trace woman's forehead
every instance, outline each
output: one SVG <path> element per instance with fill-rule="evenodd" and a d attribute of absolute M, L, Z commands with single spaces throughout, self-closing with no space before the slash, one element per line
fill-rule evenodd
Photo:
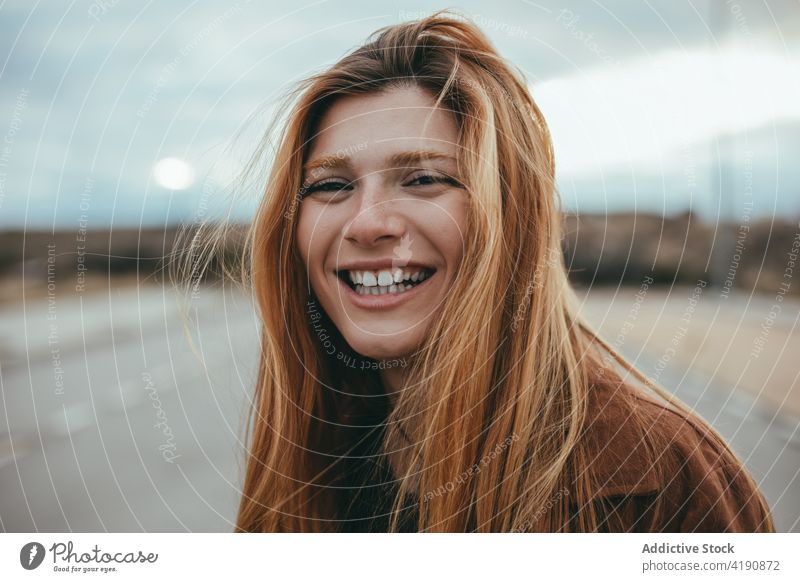
<path fill-rule="evenodd" d="M 348 96 L 335 101 L 323 117 L 313 138 L 307 160 L 312 163 L 319 158 L 349 158 L 351 162 L 360 161 L 383 165 L 402 152 L 420 151 L 437 153 L 443 156 L 455 157 L 457 151 L 458 127 L 452 114 L 445 110 L 435 107 L 435 101 L 429 93 L 416 87 L 401 87 L 375 93 Z"/>

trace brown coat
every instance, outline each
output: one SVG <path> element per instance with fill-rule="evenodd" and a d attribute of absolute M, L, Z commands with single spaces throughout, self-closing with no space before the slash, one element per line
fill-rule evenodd
<path fill-rule="evenodd" d="M 596 504 L 607 525 L 604 531 L 673 532 L 774 532 L 771 515 L 761 507 L 762 495 L 737 457 L 715 438 L 692 416 L 674 411 L 633 388 L 617 385 L 594 388 L 589 401 L 590 422 L 585 437 L 593 462 L 592 467 L 600 485 L 600 494 Z M 654 452 L 649 452 L 642 437 L 645 432 L 662 440 L 666 444 Z M 645 421 L 643 431 L 632 421 L 631 412 L 634 408 Z M 657 501 L 664 504 L 659 516 L 654 510 Z"/>

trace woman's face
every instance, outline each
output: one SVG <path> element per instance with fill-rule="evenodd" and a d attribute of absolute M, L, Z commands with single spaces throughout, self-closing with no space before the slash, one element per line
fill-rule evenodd
<path fill-rule="evenodd" d="M 435 108 L 432 95 L 414 86 L 377 93 L 344 97 L 334 102 L 322 119 L 305 164 L 296 238 L 313 289 L 321 304 L 347 342 L 357 353 L 380 360 L 404 357 L 417 350 L 449 289 L 462 256 L 467 216 L 467 194 L 457 170 L 458 128 L 451 113 Z"/>

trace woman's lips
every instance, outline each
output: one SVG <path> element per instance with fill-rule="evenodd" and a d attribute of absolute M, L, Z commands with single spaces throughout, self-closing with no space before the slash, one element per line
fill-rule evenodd
<path fill-rule="evenodd" d="M 387 293 L 379 295 L 360 295 L 349 285 L 338 276 L 335 277 L 339 283 L 341 291 L 340 296 L 344 295 L 355 305 L 360 308 L 377 310 L 390 309 L 409 301 L 413 299 L 426 290 L 431 280 L 437 275 L 438 271 L 434 271 L 428 278 L 408 289 L 402 292 L 391 293 Z"/>

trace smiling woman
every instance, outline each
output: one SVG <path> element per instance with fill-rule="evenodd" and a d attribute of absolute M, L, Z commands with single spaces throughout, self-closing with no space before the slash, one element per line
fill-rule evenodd
<path fill-rule="evenodd" d="M 319 123 L 308 157 L 305 182 L 309 183 L 300 208 L 296 240 L 313 290 L 320 303 L 350 347 L 364 356 L 378 360 L 412 356 L 423 341 L 429 322 L 436 316 L 454 279 L 461 261 L 467 218 L 467 192 L 458 179 L 458 128 L 452 114 L 435 106 L 434 100 L 427 92 L 415 86 L 403 85 L 385 91 L 345 97 L 335 102 Z M 355 143 L 366 143 L 368 147 L 356 154 L 337 158 L 337 164 L 325 164 L 325 160 Z M 395 391 L 399 386 L 386 386 Z"/>
<path fill-rule="evenodd" d="M 442 14 L 382 29 L 369 42 L 299 86 L 250 235 L 246 265 L 262 323 L 261 357 L 250 427 L 249 454 L 236 531 L 773 531 L 769 508 L 755 483 L 730 448 L 710 426 L 618 354 L 580 317 L 561 253 L 561 218 L 554 185 L 554 158 L 548 128 L 521 75 L 501 59 L 484 35 L 472 23 Z"/>

